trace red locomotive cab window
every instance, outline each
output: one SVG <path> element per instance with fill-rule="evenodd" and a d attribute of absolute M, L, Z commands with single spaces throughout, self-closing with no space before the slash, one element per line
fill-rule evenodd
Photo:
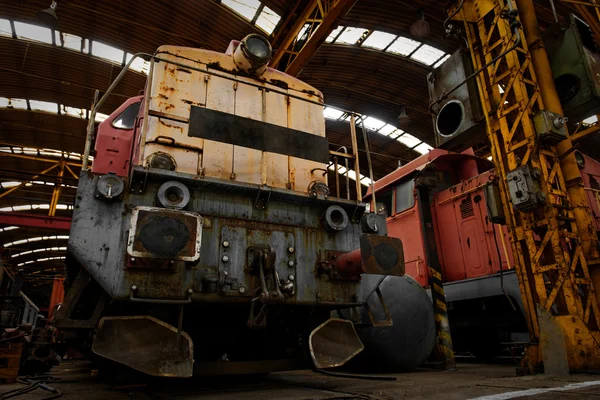
<path fill-rule="evenodd" d="M 112 121 L 111 126 L 117 129 L 128 130 L 132 130 L 135 126 L 136 119 L 140 108 L 141 102 L 137 102 L 131 104 Z"/>
<path fill-rule="evenodd" d="M 378 192 L 376 198 L 377 202 L 376 209 L 376 213 L 380 215 L 384 215 L 389 218 L 392 214 L 393 196 L 393 190 L 391 190 L 380 194 Z"/>
<path fill-rule="evenodd" d="M 395 215 L 407 210 L 413 207 L 415 203 L 414 192 L 414 179 L 409 180 L 399 184 L 396 188 Z"/>

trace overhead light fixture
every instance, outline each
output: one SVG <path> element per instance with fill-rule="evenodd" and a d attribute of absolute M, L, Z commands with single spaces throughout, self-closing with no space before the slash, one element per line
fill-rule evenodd
<path fill-rule="evenodd" d="M 410 27 L 410 32 L 412 36 L 420 38 L 428 36 L 430 32 L 430 25 L 425 19 L 424 9 L 422 7 L 419 11 L 420 15 L 420 19 L 414 22 Z"/>
<path fill-rule="evenodd" d="M 49 8 L 42 10 L 38 11 L 36 14 L 37 19 L 44 25 L 52 29 L 57 30 L 59 27 L 59 23 L 58 18 L 56 13 L 57 3 L 55 0 L 53 0 Z"/>
<path fill-rule="evenodd" d="M 397 121 L 403 121 L 410 120 L 410 118 L 407 114 L 406 111 L 406 109 L 403 105 L 401 108 L 400 114 L 397 119 L 399 120 Z"/>

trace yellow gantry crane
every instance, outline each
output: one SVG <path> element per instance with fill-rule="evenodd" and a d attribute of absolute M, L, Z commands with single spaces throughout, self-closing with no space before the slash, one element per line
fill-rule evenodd
<path fill-rule="evenodd" d="M 507 223 L 530 334 L 530 343 L 523 358 L 524 366 L 532 372 L 543 365 L 547 374 L 600 368 L 600 265 L 598 237 L 575 156 L 571 138 L 568 133 L 539 27 L 532 0 L 460 0 L 448 13 L 450 19 L 463 22 L 462 32 L 466 37 L 475 72 L 472 77 L 477 81 L 480 99 L 484 112 L 487 132 Z"/>

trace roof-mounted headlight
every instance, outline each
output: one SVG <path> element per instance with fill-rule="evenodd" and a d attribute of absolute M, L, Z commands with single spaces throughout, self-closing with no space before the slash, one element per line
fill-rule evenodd
<path fill-rule="evenodd" d="M 267 39 L 257 34 L 251 34 L 242 39 L 240 43 L 234 52 L 233 56 L 236 66 L 245 72 L 252 75 L 260 75 L 264 73 L 272 56 L 272 48 Z"/>

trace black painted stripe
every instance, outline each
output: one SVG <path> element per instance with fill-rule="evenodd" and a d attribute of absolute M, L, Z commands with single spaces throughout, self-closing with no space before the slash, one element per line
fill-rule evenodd
<path fill-rule="evenodd" d="M 201 138 L 264 151 L 325 163 L 329 162 L 329 148 L 327 138 L 278 125 L 250 119 L 202 107 L 191 106 L 188 136 Z"/>

